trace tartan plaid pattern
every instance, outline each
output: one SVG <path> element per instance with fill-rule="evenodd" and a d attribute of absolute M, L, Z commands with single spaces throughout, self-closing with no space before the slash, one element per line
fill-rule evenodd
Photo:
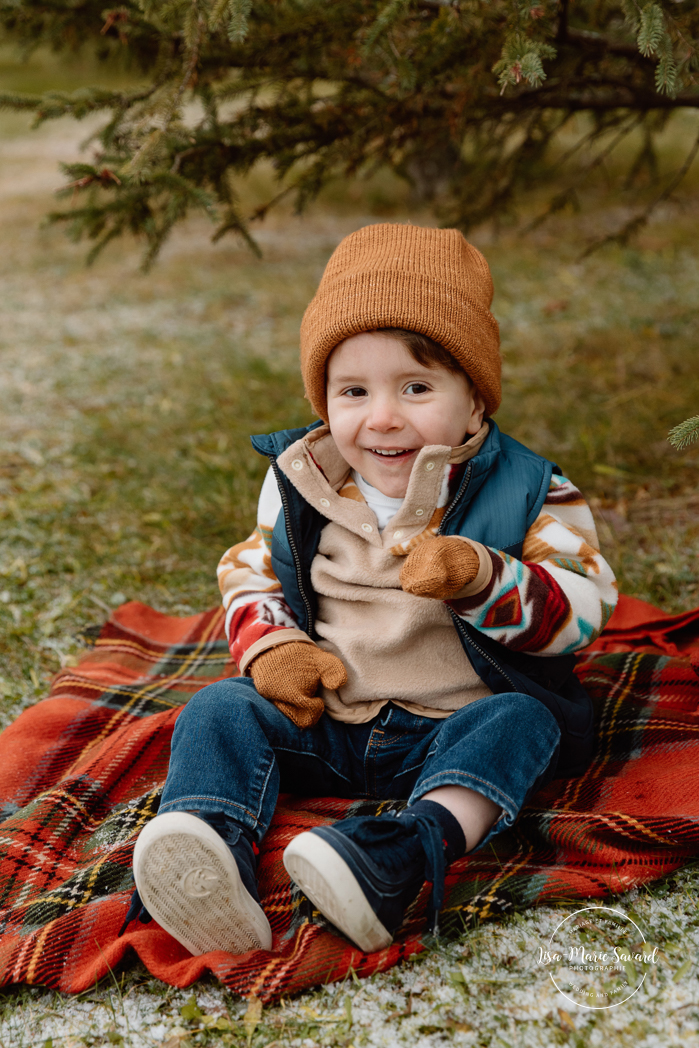
<path fill-rule="evenodd" d="M 394 944 L 368 956 L 328 929 L 299 892 L 291 888 L 280 857 L 290 839 L 305 828 L 351 815 L 372 813 L 390 806 L 371 802 L 283 796 L 261 852 L 259 869 L 262 900 L 274 933 L 273 949 L 236 956 L 217 951 L 195 959 L 156 924 L 134 924 L 118 939 L 132 890 L 131 861 L 134 842 L 143 825 L 156 813 L 168 763 L 171 732 L 180 707 L 200 687 L 237 672 L 226 647 L 221 609 L 184 619 L 168 618 L 136 602 L 118 608 L 81 664 L 58 673 L 49 697 L 24 713 L 0 736 L 0 985 L 21 982 L 45 984 L 65 992 L 81 992 L 134 949 L 152 974 L 173 985 L 187 986 L 208 969 L 238 994 L 270 1000 L 346 974 L 351 966 L 358 975 L 370 975 L 424 949 L 423 921 L 428 889 L 424 888 Z M 579 660 L 579 673 L 593 697 L 599 726 L 597 756 L 583 778 L 549 784 L 522 812 L 513 829 L 449 868 L 441 931 L 452 934 L 471 921 L 542 901 L 606 895 L 652 880 L 680 866 L 699 851 L 699 798 L 695 786 L 699 765 L 699 660 L 681 654 L 671 657 L 646 644 L 639 651 L 627 640 L 625 651 L 589 652 Z"/>

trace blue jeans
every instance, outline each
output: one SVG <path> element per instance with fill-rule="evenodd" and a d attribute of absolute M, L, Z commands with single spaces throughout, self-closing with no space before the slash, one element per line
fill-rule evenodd
<path fill-rule="evenodd" d="M 194 695 L 175 722 L 169 770 L 159 812 L 196 810 L 224 812 L 247 829 L 259 843 L 269 827 L 280 791 L 309 796 L 329 796 L 383 800 L 404 799 L 411 804 L 438 786 L 461 785 L 480 792 L 502 807 L 502 815 L 480 844 L 512 825 L 525 800 L 553 777 L 561 732 L 552 714 L 536 698 L 520 693 L 496 694 L 476 701 L 440 720 L 417 716 L 389 702 L 370 722 L 355 725 L 339 722 L 324 714 L 315 726 L 301 730 L 256 690 L 251 678 L 240 677 L 219 681 Z"/>

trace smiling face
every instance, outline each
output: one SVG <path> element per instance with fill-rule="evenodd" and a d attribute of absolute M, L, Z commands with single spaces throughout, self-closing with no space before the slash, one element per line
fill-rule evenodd
<path fill-rule="evenodd" d="M 428 445 L 458 446 L 481 428 L 484 411 L 483 401 L 463 372 L 454 373 L 444 368 L 429 368 L 417 362 L 402 341 L 374 332 L 354 336 L 339 344 L 329 357 L 326 374 L 328 419 L 331 433 L 342 456 L 367 482 L 389 497 L 405 497 L 413 464 L 421 448 Z"/>

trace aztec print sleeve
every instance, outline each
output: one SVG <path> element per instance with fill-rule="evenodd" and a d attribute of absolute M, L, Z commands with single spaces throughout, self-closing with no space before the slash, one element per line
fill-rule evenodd
<path fill-rule="evenodd" d="M 281 501 L 274 473 L 270 467 L 261 490 L 258 505 L 257 526 L 248 539 L 230 548 L 220 560 L 217 571 L 219 585 L 226 614 L 226 630 L 232 655 L 242 674 L 256 655 L 270 647 L 293 640 L 309 641 L 309 637 L 297 628 L 297 624 L 283 596 L 281 586 L 273 571 L 271 563 L 271 545 L 273 528 L 281 508 Z"/>
<path fill-rule="evenodd" d="M 553 475 L 542 510 L 525 537 L 521 562 L 506 554 L 488 547 L 480 547 L 481 557 L 486 553 L 493 565 L 489 580 L 477 593 L 448 602 L 454 611 L 485 634 L 514 650 L 545 656 L 572 653 L 593 642 L 609 620 L 618 597 L 614 574 L 601 555 L 592 513 L 581 495 L 567 478 Z"/>

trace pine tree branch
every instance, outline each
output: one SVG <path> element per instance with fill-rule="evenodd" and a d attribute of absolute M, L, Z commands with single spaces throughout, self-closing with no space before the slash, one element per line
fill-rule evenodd
<path fill-rule="evenodd" d="M 638 47 L 635 43 L 612 39 L 594 31 L 573 28 L 568 25 L 569 5 L 569 0 L 561 0 L 561 7 L 555 39 L 555 43 L 559 45 L 577 45 L 587 49 L 622 55 L 635 59 L 640 59 L 644 57 L 640 53 Z M 435 9 L 448 8 L 459 10 L 461 6 L 458 0 L 418 0 L 419 6 Z M 653 57 L 645 60 L 657 63 L 657 58 Z"/>
<path fill-rule="evenodd" d="M 93 87 L 87 95 L 84 89 L 75 92 L 48 92 L 43 95 L 19 95 L 8 92 L 0 92 L 0 108 L 20 110 L 33 110 L 37 112 L 37 119 L 41 122 L 47 119 L 56 119 L 66 115 L 81 119 L 90 113 L 108 109 L 125 110 L 150 98 L 161 84 L 156 83 L 145 89 L 131 92 L 114 91 Z"/>
<path fill-rule="evenodd" d="M 699 134 L 693 144 L 682 166 L 675 174 L 663 191 L 652 200 L 644 210 L 629 220 L 618 230 L 590 244 L 580 257 L 582 259 L 610 243 L 625 245 L 633 235 L 646 225 L 654 211 L 664 202 L 669 199 L 688 173 L 699 151 Z"/>
<path fill-rule="evenodd" d="M 206 26 L 203 16 L 199 13 L 196 24 L 196 35 L 191 46 L 186 67 L 168 113 L 166 124 L 171 119 L 173 114 L 178 110 L 185 92 L 191 85 L 196 73 Z"/>
<path fill-rule="evenodd" d="M 653 90 L 634 85 L 609 77 L 594 83 L 581 82 L 579 86 L 566 85 L 566 90 L 551 82 L 547 82 L 539 88 L 522 89 L 512 101 L 517 103 L 512 109 L 522 108 L 545 107 L 576 112 L 586 111 L 599 113 L 622 109 L 649 112 L 653 110 L 667 110 L 672 111 L 683 108 L 699 109 L 699 90 L 678 93 L 675 97 L 659 94 Z"/>
<path fill-rule="evenodd" d="M 589 30 L 571 27 L 569 23 L 569 0 L 560 0 L 560 10 L 554 42 L 557 47 L 569 50 L 582 50 L 582 52 L 623 56 L 639 67 L 645 66 L 655 69 L 660 62 L 660 55 L 656 52 L 646 54 L 640 50 L 637 42 L 611 38 L 601 33 Z M 457 0 L 419 0 L 421 6 L 436 9 L 447 7 L 459 10 L 461 5 Z M 685 45 L 688 52 L 696 54 L 696 49 L 683 35 L 680 28 L 675 26 L 676 35 Z"/>
<path fill-rule="evenodd" d="M 634 43 L 614 40 L 595 32 L 567 27 L 564 36 L 556 41 L 560 44 L 575 45 L 587 50 L 627 56 L 639 64 L 643 62 L 655 65 L 658 60 L 655 56 L 646 57 L 639 52 L 638 46 Z"/>
<path fill-rule="evenodd" d="M 699 106 L 693 63 L 698 25 L 695 7 L 670 8 L 664 0 L 578 0 L 574 9 L 568 0 L 501 0 L 479 3 L 463 0 L 302 0 L 123 0 L 120 8 L 105 12 L 100 0 L 0 0 L 0 22 L 21 47 L 49 46 L 68 53 L 80 46 L 124 55 L 148 82 L 137 91 L 108 92 L 96 87 L 79 92 L 26 96 L 0 93 L 0 106 L 35 111 L 40 120 L 106 111 L 109 119 L 92 136 L 90 163 L 67 167 L 68 194 L 89 202 L 62 217 L 75 237 L 89 237 L 98 247 L 129 229 L 146 239 L 148 265 L 173 226 L 192 208 L 202 208 L 217 221 L 217 236 L 229 231 L 248 238 L 248 225 L 290 193 L 302 210 L 332 178 L 351 178 L 384 165 L 409 182 L 444 222 L 463 228 L 514 210 L 523 192 L 559 176 L 559 166 L 609 132 L 592 161 L 576 159 L 571 184 L 555 193 L 545 214 L 580 200 L 579 190 L 633 126 L 644 126 L 649 154 L 665 114 Z M 237 210 L 235 184 L 260 162 L 271 162 L 280 185 L 249 219 Z M 572 129 L 577 140 L 563 158 L 551 154 L 555 134 L 576 113 L 588 114 L 593 128 Z M 621 28 L 629 2 L 628 29 Z"/>
<path fill-rule="evenodd" d="M 675 427 L 668 434 L 668 441 L 678 450 L 683 450 L 699 438 L 699 414 L 686 420 Z"/>

